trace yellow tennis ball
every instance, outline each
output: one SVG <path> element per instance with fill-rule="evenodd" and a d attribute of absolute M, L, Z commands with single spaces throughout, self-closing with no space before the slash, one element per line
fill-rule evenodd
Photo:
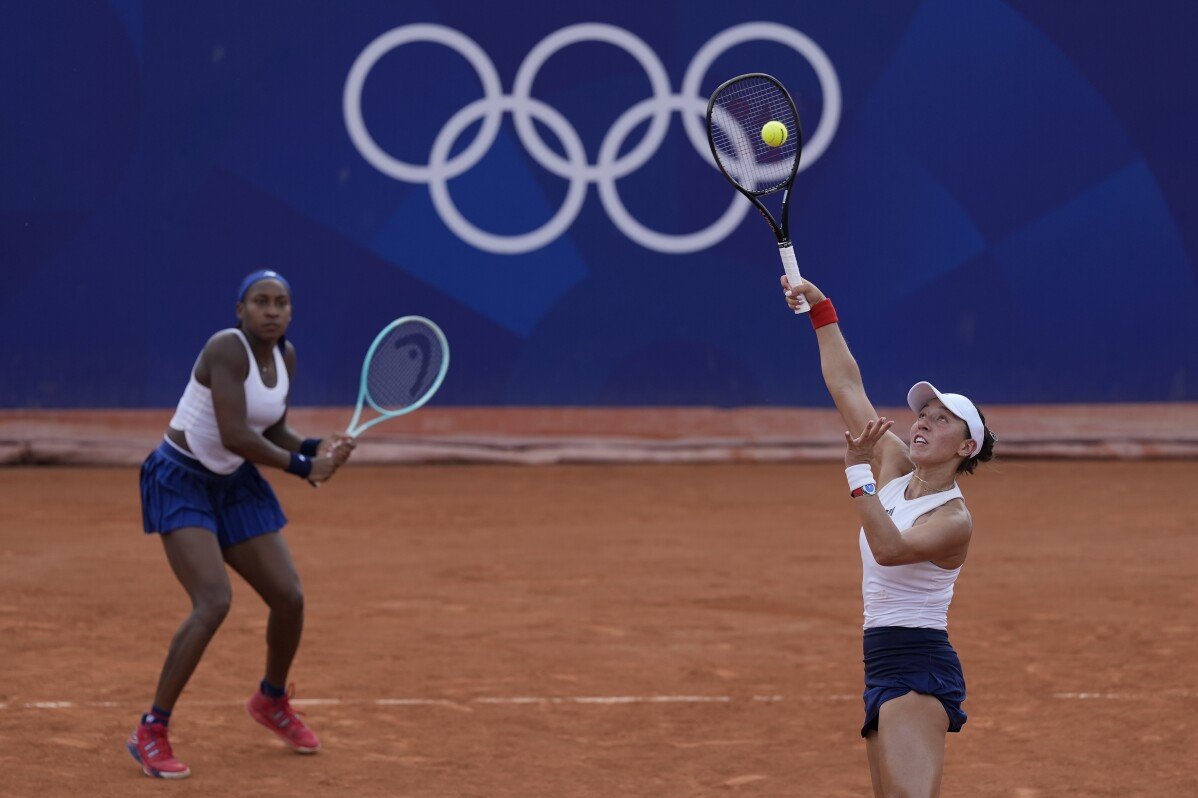
<path fill-rule="evenodd" d="M 761 132 L 762 140 L 769 146 L 774 147 L 778 147 L 784 144 L 788 138 L 788 129 L 782 122 L 774 120 L 766 123 L 763 127 Z"/>

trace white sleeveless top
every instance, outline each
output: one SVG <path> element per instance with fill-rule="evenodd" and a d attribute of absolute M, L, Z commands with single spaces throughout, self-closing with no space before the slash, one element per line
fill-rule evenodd
<path fill-rule="evenodd" d="M 862 591 L 864 603 L 864 629 L 892 626 L 939 629 L 947 629 L 947 614 L 954 590 L 954 585 L 961 568 L 946 570 L 929 561 L 893 566 L 881 566 L 874 560 L 863 527 L 858 537 L 863 568 Z M 888 482 L 878 493 L 879 499 L 901 533 L 909 529 L 918 518 L 951 500 L 964 498 L 955 482 L 951 489 L 910 500 L 905 499 L 905 492 L 912 478 L 913 472 Z"/>
<path fill-rule="evenodd" d="M 194 364 L 190 379 L 168 426 L 184 433 L 193 457 L 210 470 L 220 474 L 231 474 L 240 467 L 245 459 L 223 447 L 213 405 L 211 390 L 197 382 Z M 284 416 L 289 386 L 289 378 L 283 356 L 278 346 L 272 347 L 277 378 L 276 387 L 268 388 L 263 382 L 258 365 L 247 339 L 240 329 L 231 328 L 243 345 L 249 361 L 248 375 L 244 384 L 248 427 L 260 434 L 280 420 Z"/>

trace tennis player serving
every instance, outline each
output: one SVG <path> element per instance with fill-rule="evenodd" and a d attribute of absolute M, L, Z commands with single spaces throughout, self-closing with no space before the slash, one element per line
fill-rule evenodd
<path fill-rule="evenodd" d="M 150 711 L 143 715 L 126 746 L 145 774 L 161 778 L 185 778 L 191 771 L 174 756 L 166 733 L 174 705 L 229 608 L 232 594 L 226 564 L 242 576 L 269 606 L 265 675 L 246 705 L 250 715 L 299 753 L 313 753 L 321 746 L 318 738 L 292 709 L 285 687 L 290 666 L 299 645 L 303 623 L 303 591 L 287 545 L 279 531 L 287 521 L 273 492 L 254 464 L 275 467 L 317 484 L 330 478 L 354 451 L 355 439 L 338 433 L 321 440 L 303 438 L 288 426 L 286 418 L 289 390 L 296 366 L 295 347 L 284 338 L 292 317 L 290 284 L 277 272 L 266 270 L 248 274 L 237 292 L 238 327 L 216 332 L 203 348 L 162 443 L 143 463 L 140 479 L 144 531 L 160 534 L 169 564 L 192 602 L 192 610 L 172 639 Z M 157 602 L 151 597 L 140 602 L 152 611 Z"/>
<path fill-rule="evenodd" d="M 878 416 L 865 391 L 857 363 L 848 348 L 831 301 L 809 280 L 792 287 L 784 275 L 781 283 L 792 311 L 805 299 L 817 337 L 824 381 L 846 426 L 848 492 L 861 520 L 859 544 L 863 570 L 865 691 L 865 718 L 861 733 L 865 738 L 875 796 L 938 796 L 947 732 L 959 732 L 967 717 L 961 706 L 966 696 L 963 670 L 947 636 L 947 614 L 956 579 L 967 556 L 973 525 L 955 477 L 992 458 L 995 438 L 977 407 L 964 395 L 940 392 L 928 382 L 918 382 L 908 391 L 907 402 L 917 416 L 910 429 L 910 446 L 891 431 L 895 421 Z"/>

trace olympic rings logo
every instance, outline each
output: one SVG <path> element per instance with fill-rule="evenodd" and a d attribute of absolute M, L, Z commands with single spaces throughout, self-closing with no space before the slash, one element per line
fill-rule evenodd
<path fill-rule="evenodd" d="M 699 155 L 716 169 L 708 146 L 704 121 L 707 100 L 697 92 L 711 64 L 731 47 L 750 41 L 770 41 L 789 46 L 805 58 L 816 73 L 823 97 L 822 117 L 804 146 L 801 170 L 811 166 L 830 145 L 841 116 L 841 91 L 836 71 L 824 51 L 803 32 L 777 23 L 753 22 L 730 27 L 703 44 L 687 67 L 679 94 L 672 94 L 669 77 L 657 54 L 641 39 L 625 29 L 602 23 L 583 23 L 565 27 L 547 36 L 530 51 L 517 71 L 511 94 L 504 95 L 497 70 L 485 50 L 458 30 L 435 24 L 409 24 L 381 34 L 360 53 L 350 69 L 343 92 L 343 116 L 349 136 L 359 153 L 379 171 L 401 182 L 428 184 L 432 202 L 445 225 L 464 241 L 481 250 L 502 254 L 522 254 L 547 246 L 569 228 L 581 210 L 589 183 L 595 183 L 604 209 L 615 226 L 631 240 L 648 249 L 670 254 L 693 253 L 717 244 L 737 228 L 752 206 L 738 194 L 720 218 L 703 231 L 671 235 L 648 228 L 630 214 L 618 194 L 616 181 L 638 170 L 656 153 L 667 135 L 671 114 L 680 113 L 686 135 Z M 366 78 L 379 60 L 393 49 L 416 42 L 439 43 L 458 53 L 476 70 L 485 95 L 453 114 L 435 137 L 426 166 L 403 162 L 383 150 L 367 131 L 360 103 Z M 555 109 L 530 95 L 538 71 L 551 56 L 567 46 L 586 41 L 614 44 L 639 61 L 649 80 L 653 96 L 632 106 L 613 122 L 602 141 L 595 164 L 590 163 L 576 129 Z M 527 233 L 505 236 L 483 231 L 460 214 L 449 193 L 448 182 L 477 165 L 495 142 L 504 114 L 511 113 L 520 142 L 536 162 L 555 175 L 570 182 L 562 205 L 547 223 Z M 448 156 L 463 131 L 481 119 L 480 129 L 474 140 L 453 158 Z M 645 120 L 651 120 L 643 139 L 626 154 L 618 155 L 628 135 Z M 553 131 L 567 155 L 563 158 L 544 142 L 533 120 Z"/>

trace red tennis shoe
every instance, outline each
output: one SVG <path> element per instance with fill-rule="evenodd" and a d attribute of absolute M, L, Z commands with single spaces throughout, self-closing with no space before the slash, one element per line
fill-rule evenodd
<path fill-rule="evenodd" d="M 126 744 L 129 753 L 139 764 L 145 774 L 152 777 L 170 779 L 181 779 L 190 776 L 190 770 L 186 765 L 174 757 L 167 735 L 167 728 L 159 723 L 139 723 Z"/>
<path fill-rule="evenodd" d="M 317 752 L 321 746 L 319 738 L 304 722 L 290 705 L 290 698 L 294 693 L 294 685 L 287 694 L 276 699 L 266 695 L 259 690 L 247 701 L 246 708 L 252 718 L 275 733 L 296 753 L 309 754 Z"/>

